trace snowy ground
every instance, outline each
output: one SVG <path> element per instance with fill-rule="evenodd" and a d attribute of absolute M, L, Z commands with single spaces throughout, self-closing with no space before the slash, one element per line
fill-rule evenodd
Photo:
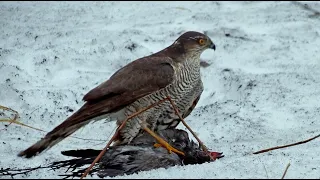
<path fill-rule="evenodd" d="M 134 59 L 151 54 L 170 45 L 182 32 L 193 30 L 207 33 L 218 47 L 215 52 L 208 50 L 201 56 L 212 65 L 202 69 L 205 90 L 197 107 L 187 119 L 188 123 L 198 134 L 208 147 L 224 153 L 226 157 L 211 163 L 155 170 L 116 178 L 281 178 L 287 163 L 292 163 L 285 178 L 320 178 L 320 148 L 319 139 L 300 145 L 256 155 L 251 154 L 262 149 L 292 143 L 313 137 L 320 133 L 320 14 L 293 2 L 0 2 L 0 104 L 19 111 L 23 123 L 49 131 L 70 115 L 83 104 L 81 100 L 85 93 L 108 78 L 118 69 Z M 82 140 L 69 137 L 43 154 L 29 160 L 17 157 L 17 153 L 39 140 L 46 133 L 15 125 L 11 125 L 5 130 L 0 131 L 0 168 L 12 167 L 19 168 L 40 166 L 53 161 L 67 159 L 59 152 L 63 150 L 82 148 L 102 148 L 115 127 L 115 122 L 105 123 L 99 122 L 87 126 L 77 132 L 74 136 L 86 138 L 101 139 L 106 141 Z M 64 171 L 38 170 L 27 175 L 15 176 L 21 178 L 58 178 Z M 302 2 L 314 9 L 320 11 L 320 2 Z M 5 128 L 5 123 L 1 123 L 0 129 Z M 184 129 L 182 125 L 178 127 Z"/>

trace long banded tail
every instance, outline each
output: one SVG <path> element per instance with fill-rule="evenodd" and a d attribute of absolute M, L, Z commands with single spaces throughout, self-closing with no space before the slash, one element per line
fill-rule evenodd
<path fill-rule="evenodd" d="M 43 151 L 50 148 L 64 139 L 82 127 L 86 125 L 96 118 L 99 114 L 90 111 L 90 105 L 85 104 L 85 105 L 59 125 L 50 132 L 45 135 L 46 136 L 25 150 L 20 152 L 17 156 L 22 157 L 30 158 L 37 155 Z"/>

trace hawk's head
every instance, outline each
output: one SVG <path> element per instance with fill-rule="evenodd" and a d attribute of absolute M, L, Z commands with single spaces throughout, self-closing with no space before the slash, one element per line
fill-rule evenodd
<path fill-rule="evenodd" d="M 192 31 L 188 31 L 183 34 L 174 42 L 172 46 L 175 46 L 181 48 L 186 52 L 194 52 L 201 53 L 205 50 L 209 48 L 210 49 L 214 49 L 215 51 L 216 46 L 208 36 L 199 32 Z"/>

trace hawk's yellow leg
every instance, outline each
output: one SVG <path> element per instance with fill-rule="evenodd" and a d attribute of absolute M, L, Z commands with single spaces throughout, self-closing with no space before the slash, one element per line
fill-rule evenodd
<path fill-rule="evenodd" d="M 158 147 L 163 147 L 167 149 L 170 154 L 173 152 L 175 152 L 177 154 L 184 155 L 182 156 L 186 155 L 182 152 L 178 150 L 173 147 L 167 142 L 162 138 L 159 136 L 145 125 L 142 125 L 143 129 L 158 141 L 160 143 L 157 143 L 153 146 Z"/>

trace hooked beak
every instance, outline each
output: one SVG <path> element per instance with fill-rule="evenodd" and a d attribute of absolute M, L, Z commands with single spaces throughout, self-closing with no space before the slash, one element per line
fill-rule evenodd
<path fill-rule="evenodd" d="M 210 49 L 216 50 L 216 47 L 214 43 L 212 41 L 209 46 Z"/>

